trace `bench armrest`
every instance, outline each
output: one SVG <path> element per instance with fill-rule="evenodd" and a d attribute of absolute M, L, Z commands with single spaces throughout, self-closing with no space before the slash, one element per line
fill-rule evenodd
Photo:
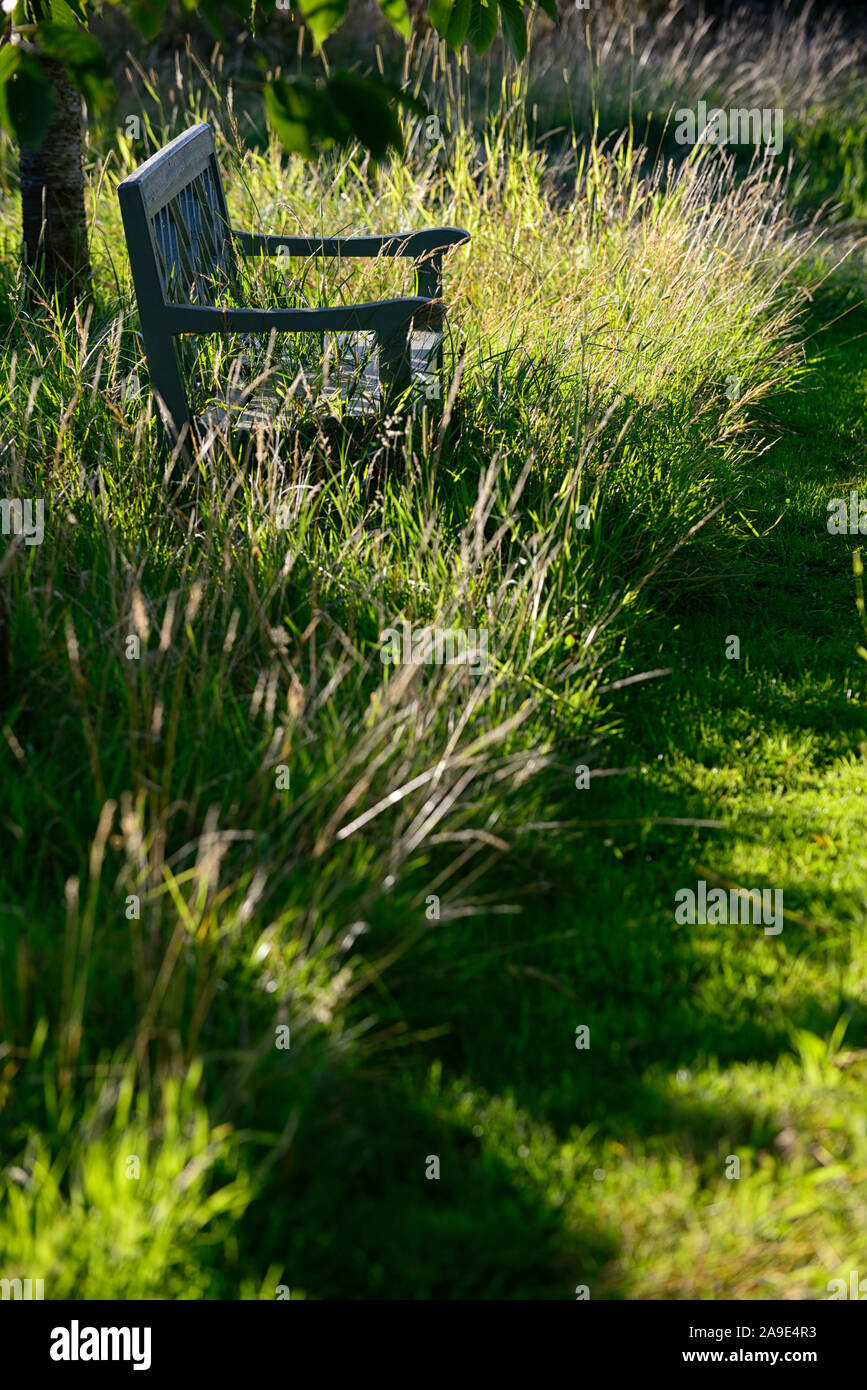
<path fill-rule="evenodd" d="M 399 234 L 317 238 L 313 237 L 250 233 L 233 230 L 232 234 L 243 255 L 336 256 L 355 257 L 400 256 L 416 259 L 445 251 L 470 239 L 468 232 L 458 228 L 444 227 Z"/>
<path fill-rule="evenodd" d="M 256 334 L 273 330 L 286 333 L 336 331 L 356 332 L 371 331 L 379 337 L 389 336 L 418 316 L 423 319 L 432 301 L 422 297 L 406 297 L 357 305 L 347 305 L 300 309 L 286 308 L 259 309 L 255 308 L 184 305 L 166 306 L 163 312 L 165 325 L 171 334 L 210 334 L 225 333 Z"/>
<path fill-rule="evenodd" d="M 166 307 L 164 314 L 165 326 L 170 334 L 213 334 L 224 333 L 257 334 L 274 332 L 373 332 L 376 337 L 380 378 L 386 405 L 396 402 L 411 384 L 412 376 L 409 337 L 414 318 L 429 319 L 438 307 L 435 302 L 423 297 L 407 297 L 364 304 L 306 309 L 265 309 L 182 305 Z"/>
<path fill-rule="evenodd" d="M 412 258 L 415 267 L 417 294 L 434 299 L 442 294 L 442 255 L 452 247 L 470 241 L 469 234 L 461 228 L 442 227 L 401 234 L 318 238 L 237 232 L 232 233 L 241 252 L 246 255 L 289 256 L 307 257 L 314 256 L 373 257 L 383 256 Z"/>

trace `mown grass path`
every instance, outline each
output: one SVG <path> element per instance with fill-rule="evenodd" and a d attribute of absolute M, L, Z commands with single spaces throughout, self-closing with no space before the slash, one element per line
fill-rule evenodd
<path fill-rule="evenodd" d="M 736 531 L 714 584 L 669 593 L 642 625 L 641 649 L 628 652 L 631 670 L 670 667 L 671 676 L 630 692 L 617 746 L 606 750 L 606 766 L 634 770 L 592 780 L 575 815 L 598 824 L 557 841 L 533 866 L 535 882 L 521 915 L 441 924 L 402 972 L 398 964 L 381 1003 L 413 1028 L 446 1030 L 390 1069 L 381 1061 L 358 1095 L 344 1097 L 350 1143 L 324 1167 L 313 1138 L 298 1147 L 301 1175 L 309 1162 L 311 1214 L 322 1204 L 323 1248 L 298 1248 L 299 1282 L 326 1296 L 358 1287 L 383 1297 L 572 1296 L 584 1284 L 593 1298 L 822 1298 L 829 1279 L 867 1268 L 867 928 L 867 716 L 851 555 L 858 539 L 827 533 L 828 501 L 867 485 L 867 313 L 837 303 L 815 305 L 804 388 L 767 402 L 762 417 L 774 445 L 759 460 L 736 507 Z M 766 935 L 761 925 L 675 925 L 675 893 L 703 879 L 712 885 L 782 889 L 787 917 L 780 935 Z M 688 817 L 719 822 L 718 828 L 665 824 Z M 343 1251 L 339 1290 L 334 1281 L 333 1242 Z M 439 1181 L 424 1179 L 429 1155 L 439 1157 Z M 589 1050 L 574 1046 L 579 1025 L 590 1027 Z M 740 659 L 725 657 L 730 636 L 739 637 Z M 340 1221 L 324 1216 L 343 1191 Z"/>

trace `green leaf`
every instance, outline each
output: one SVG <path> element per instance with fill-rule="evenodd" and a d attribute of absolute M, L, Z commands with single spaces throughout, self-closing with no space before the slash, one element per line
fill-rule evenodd
<path fill-rule="evenodd" d="M 343 20 L 348 6 L 348 0 L 299 0 L 300 8 L 318 46 L 322 44 L 327 37 L 339 27 Z"/>
<path fill-rule="evenodd" d="M 436 31 L 441 37 L 446 38 L 453 8 L 453 0 L 430 0 L 429 7 L 429 18 Z"/>
<path fill-rule="evenodd" d="M 265 85 L 265 104 L 268 121 L 286 151 L 310 157 L 319 149 L 326 148 L 335 142 L 335 116 L 321 89 L 306 80 L 287 81 L 281 78 Z"/>
<path fill-rule="evenodd" d="M 402 131 L 393 106 L 402 104 L 424 115 L 426 108 L 410 95 L 379 81 L 339 70 L 324 83 L 315 83 L 305 79 L 278 79 L 265 86 L 265 104 L 269 122 L 284 148 L 307 158 L 334 144 L 347 145 L 355 138 L 377 159 L 383 158 L 389 148 L 403 149 Z"/>
<path fill-rule="evenodd" d="M 111 104 L 114 97 L 114 88 L 108 70 L 106 58 L 100 43 L 77 23 L 71 27 L 65 23 L 56 24 L 52 23 L 39 26 L 36 37 L 38 48 L 45 55 L 62 63 L 75 83 L 86 96 L 92 108 L 103 109 Z"/>
<path fill-rule="evenodd" d="M 15 137 L 16 133 L 8 107 L 8 82 L 17 68 L 21 53 L 20 45 L 5 44 L 0 50 L 0 124 L 11 136 Z"/>
<path fill-rule="evenodd" d="M 554 23 L 558 23 L 559 17 L 556 0 L 536 0 L 540 7 L 544 12 Z"/>
<path fill-rule="evenodd" d="M 468 30 L 467 37 L 477 55 L 483 53 L 490 45 L 496 36 L 499 18 L 496 0 L 472 0 L 472 13 Z"/>
<path fill-rule="evenodd" d="M 472 0 L 454 0 L 452 11 L 446 37 L 447 44 L 454 49 L 459 49 L 466 39 L 472 13 Z"/>
<path fill-rule="evenodd" d="M 23 51 L 20 45 L 7 43 L 0 47 L 0 83 L 6 83 L 16 69 Z"/>
<path fill-rule="evenodd" d="M 407 38 L 411 35 L 412 29 L 410 15 L 404 0 L 379 0 L 380 6 L 386 18 L 399 33 Z"/>
<path fill-rule="evenodd" d="M 39 62 L 28 53 L 22 53 L 14 72 L 6 85 L 6 103 L 12 128 L 19 143 L 36 148 L 41 144 L 50 124 L 53 106 L 53 94 L 51 86 Z"/>
<path fill-rule="evenodd" d="M 525 58 L 527 51 L 527 40 L 526 21 L 521 0 L 497 0 L 502 24 L 503 35 L 508 48 L 514 59 L 519 62 Z"/>
<path fill-rule="evenodd" d="M 218 41 L 224 37 L 225 33 L 221 0 L 198 0 L 196 10 L 201 19 L 203 19 L 212 36 Z"/>
<path fill-rule="evenodd" d="M 526 56 L 527 48 L 527 42 L 526 23 L 522 7 L 518 0 L 498 0 L 505 40 L 509 49 L 516 61 L 520 61 Z"/>
<path fill-rule="evenodd" d="M 75 27 L 76 21 L 85 24 L 87 20 L 87 15 L 81 0 L 50 0 L 50 14 L 52 23 Z"/>
<path fill-rule="evenodd" d="M 328 81 L 327 90 L 336 108 L 353 135 L 369 150 L 375 159 L 382 159 L 391 147 L 402 152 L 403 141 L 400 123 L 389 99 L 390 93 L 383 84 L 344 70 L 335 73 Z"/>
<path fill-rule="evenodd" d="M 386 95 L 387 99 L 421 117 L 429 115 L 429 107 L 423 99 L 415 96 L 396 85 L 381 79 L 376 79 L 376 85 Z"/>
<path fill-rule="evenodd" d="M 163 25 L 165 11 L 167 7 L 168 0 L 128 0 L 123 7 L 136 27 L 145 39 L 150 41 L 157 37 Z M 111 0 L 112 4 L 117 5 L 120 0 Z"/>

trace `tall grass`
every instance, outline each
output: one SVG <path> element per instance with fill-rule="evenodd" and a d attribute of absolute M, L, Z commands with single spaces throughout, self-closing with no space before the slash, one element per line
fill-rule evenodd
<path fill-rule="evenodd" d="M 0 458 L 4 495 L 46 497 L 45 544 L 5 538 L 0 569 L 10 659 L 2 695 L 3 860 L 0 911 L 0 1111 L 3 1153 L 0 1269 L 45 1278 L 47 1296 L 272 1297 L 282 1271 L 258 1266 L 246 1240 L 287 1182 L 305 1127 L 325 1146 L 347 1127 L 353 1079 L 417 1037 L 380 1019 L 395 962 L 406 969 L 438 920 L 486 924 L 533 909 L 533 885 L 521 868 L 574 817 L 574 764 L 604 771 L 604 740 L 619 723 L 618 689 L 645 676 L 630 651 L 651 593 L 707 582 L 737 507 L 723 526 L 706 523 L 742 490 L 745 467 L 763 445 L 749 409 L 799 373 L 797 280 L 813 234 L 791 227 L 781 173 L 760 162 L 740 180 L 720 153 L 653 167 L 629 135 L 544 155 L 527 130 L 525 88 L 510 74 L 484 126 L 474 126 L 463 68 L 429 46 L 416 61 L 445 68 L 452 95 L 435 149 L 410 128 L 406 158 L 374 170 L 354 150 L 311 165 L 283 158 L 240 110 L 229 120 L 219 82 L 201 73 L 182 84 L 188 104 L 166 107 L 159 74 L 146 74 L 149 142 L 160 145 L 195 117 L 213 120 L 236 227 L 334 233 L 455 223 L 473 235 L 445 268 L 450 315 L 448 428 L 405 426 L 390 437 L 327 447 L 312 424 L 262 430 L 250 456 L 215 447 L 195 463 L 193 496 L 157 463 L 155 425 L 142 359 L 114 186 L 144 153 L 110 126 L 90 131 L 90 219 L 98 282 L 93 304 L 73 322 L 27 306 L 14 265 L 15 201 L 5 202 Z M 489 668 L 383 665 L 379 633 L 400 623 L 488 631 Z M 332 266 L 332 295 L 373 297 L 396 271 L 378 262 L 355 272 Z M 329 288 L 309 275 L 294 291 L 319 301 Z M 3 182 L 14 189 L 13 153 L 3 144 Z"/>

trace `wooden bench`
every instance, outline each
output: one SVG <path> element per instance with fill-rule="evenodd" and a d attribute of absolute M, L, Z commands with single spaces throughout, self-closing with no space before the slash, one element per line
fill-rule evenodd
<path fill-rule="evenodd" d="M 231 228 L 212 129 L 204 122 L 177 137 L 119 184 L 118 192 L 151 385 L 170 447 L 187 438 L 200 448 L 222 426 L 251 430 L 259 421 L 281 418 L 300 395 L 318 410 L 366 416 L 414 406 L 423 398 L 436 405 L 443 365 L 442 259 L 451 247 L 470 240 L 466 231 L 448 227 L 401 234 L 317 238 L 237 232 Z M 239 252 L 245 257 L 407 257 L 414 263 L 416 295 L 361 304 L 308 308 L 252 308 L 239 305 Z M 202 335 L 241 335 L 243 348 L 267 342 L 266 360 L 271 364 L 273 348 L 282 334 L 322 334 L 321 371 L 308 365 L 282 373 L 283 393 L 257 388 L 254 371 L 245 382 L 237 371 L 232 388 L 202 410 L 209 394 L 200 352 Z"/>

